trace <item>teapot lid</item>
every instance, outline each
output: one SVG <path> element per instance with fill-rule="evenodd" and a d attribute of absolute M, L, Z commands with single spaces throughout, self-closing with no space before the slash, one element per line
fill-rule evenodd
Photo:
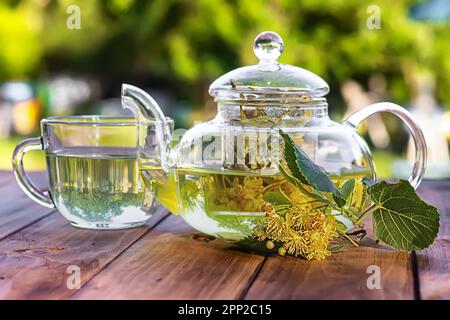
<path fill-rule="evenodd" d="M 284 44 L 282 39 L 277 33 L 269 31 L 265 31 L 256 36 L 254 41 L 253 50 L 260 62 L 255 65 L 245 66 L 231 71 L 221 76 L 212 83 L 209 88 L 209 94 L 219 100 L 253 100 L 297 100 L 312 97 L 324 97 L 329 91 L 329 86 L 321 77 L 309 71 L 299 67 L 278 63 L 278 59 L 282 53 L 284 48 Z"/>

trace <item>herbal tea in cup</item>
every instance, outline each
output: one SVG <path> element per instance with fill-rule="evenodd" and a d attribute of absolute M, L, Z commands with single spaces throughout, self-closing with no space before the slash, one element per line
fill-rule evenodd
<path fill-rule="evenodd" d="M 118 118 L 95 116 L 74 116 L 72 117 L 53 117 L 41 121 L 42 137 L 25 140 L 18 145 L 13 156 L 14 171 L 20 186 L 33 200 L 47 207 L 56 207 L 59 211 L 73 226 L 92 229 L 116 229 L 133 227 L 142 225 L 152 216 L 155 200 L 148 182 L 141 173 L 136 142 L 137 127 L 135 118 Z M 49 184 L 49 193 L 43 193 L 35 188 L 25 173 L 22 163 L 22 157 L 27 151 L 41 149 L 45 150 Z M 159 126 L 158 121 L 146 121 L 139 126 L 145 129 L 145 133 L 148 137 L 146 145 L 146 162 L 152 162 L 152 132 L 156 135 Z M 155 155 L 154 163 L 159 161 Z"/>

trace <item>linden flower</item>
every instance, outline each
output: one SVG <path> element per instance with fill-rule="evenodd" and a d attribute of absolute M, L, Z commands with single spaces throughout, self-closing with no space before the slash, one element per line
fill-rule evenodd
<path fill-rule="evenodd" d="M 281 239 L 285 239 L 287 230 L 286 225 L 284 218 L 277 214 L 276 214 L 266 217 L 265 222 L 266 232 L 269 236 L 271 238 L 275 240 L 281 241 Z"/>
<path fill-rule="evenodd" d="M 229 202 L 229 201 L 228 197 L 226 193 L 220 193 L 216 195 L 216 201 L 220 204 L 225 204 Z"/>
<path fill-rule="evenodd" d="M 246 176 L 241 184 L 238 178 L 233 178 L 232 186 L 226 189 L 226 195 L 219 195 L 218 200 L 219 198 L 220 203 L 226 204 L 228 209 L 238 211 L 259 211 L 261 207 L 264 203 L 262 190 L 264 189 L 263 180 L 257 177 L 252 177 Z"/>
<path fill-rule="evenodd" d="M 264 188 L 263 181 L 264 180 L 258 177 L 254 177 L 246 176 L 243 181 L 244 185 L 245 188 L 249 188 L 254 191 L 261 192 Z"/>
<path fill-rule="evenodd" d="M 284 215 L 278 213 L 272 206 L 263 206 L 266 215 L 265 222 L 265 236 L 277 242 L 281 242 L 287 253 L 296 256 L 301 256 L 309 260 L 315 259 L 322 260 L 332 253 L 327 249 L 331 240 L 338 235 L 336 231 L 336 221 L 334 217 L 324 215 L 321 210 L 312 208 L 306 205 L 295 205 L 285 211 Z"/>
<path fill-rule="evenodd" d="M 298 145 L 302 145 L 304 142 L 303 136 L 301 135 L 295 135 L 293 138 L 295 144 Z"/>

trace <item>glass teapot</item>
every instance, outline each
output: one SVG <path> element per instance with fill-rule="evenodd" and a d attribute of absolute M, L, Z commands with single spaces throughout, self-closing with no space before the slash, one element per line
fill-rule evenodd
<path fill-rule="evenodd" d="M 277 61 L 284 48 L 283 40 L 276 33 L 267 31 L 257 35 L 252 49 L 259 60 L 258 64 L 239 68 L 223 75 L 212 83 L 208 91 L 218 104 L 218 113 L 214 119 L 196 125 L 185 133 L 176 147 L 171 148 L 169 127 L 159 106 L 148 94 L 133 86 L 123 84 L 122 95 L 123 106 L 132 110 L 139 121 L 149 118 L 156 118 L 161 124 L 159 139 L 160 162 L 155 164 L 154 157 L 146 157 L 147 140 L 144 126 L 138 136 L 140 168 L 151 182 L 158 200 L 173 212 L 178 212 L 189 225 L 201 232 L 233 241 L 237 241 L 254 236 L 264 222 L 264 207 L 270 197 L 280 195 L 306 211 L 314 207 L 314 200 L 296 188 L 280 174 L 278 165 L 281 153 L 279 133 L 280 129 L 290 135 L 294 141 L 315 163 L 321 167 L 338 187 L 353 178 L 355 186 L 349 198 L 351 208 L 362 213 L 370 204 L 365 195 L 364 178 L 376 179 L 375 167 L 369 148 L 356 129 L 363 120 L 376 112 L 390 112 L 399 117 L 406 125 L 414 141 L 416 149 L 415 163 L 409 181 L 415 188 L 421 182 L 426 162 L 426 144 L 421 130 L 408 112 L 398 105 L 386 102 L 373 104 L 354 114 L 340 124 L 328 118 L 328 105 L 325 96 L 329 91 L 327 83 L 317 75 L 298 67 L 282 64 Z M 350 228 L 347 220 L 342 222 Z M 153 159 L 150 163 L 147 158 Z"/>

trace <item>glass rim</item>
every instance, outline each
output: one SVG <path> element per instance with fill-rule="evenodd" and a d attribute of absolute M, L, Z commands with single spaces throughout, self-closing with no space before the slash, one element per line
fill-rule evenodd
<path fill-rule="evenodd" d="M 40 123 L 53 125 L 51 124 L 72 125 L 88 125 L 111 126 L 134 126 L 137 122 L 135 117 L 131 116 L 116 116 L 94 115 L 73 115 L 71 116 L 54 116 L 42 119 Z M 140 121 L 139 123 L 150 124 L 160 124 L 163 122 L 160 120 L 153 119 L 149 120 Z M 165 117 L 168 124 L 173 126 L 174 120 L 169 117 Z"/>

